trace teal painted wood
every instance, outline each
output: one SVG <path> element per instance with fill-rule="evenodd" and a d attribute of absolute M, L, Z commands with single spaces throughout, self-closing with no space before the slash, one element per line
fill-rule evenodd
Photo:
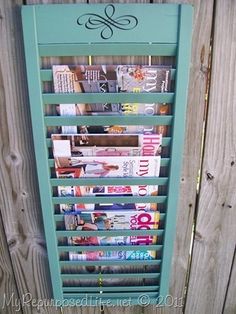
<path fill-rule="evenodd" d="M 93 116 L 81 116 L 63 117 L 59 117 L 53 116 L 44 118 L 46 126 L 58 126 L 63 125 L 61 126 L 72 125 L 112 125 L 116 124 L 121 125 L 143 125 L 141 124 L 148 125 L 170 125 L 172 120 L 172 116 L 167 116 L 169 115 L 163 116 L 139 116 L 133 115 L 131 116 L 96 116 L 95 120 Z"/>
<path fill-rule="evenodd" d="M 118 297 L 119 298 L 125 297 L 123 298 L 134 297 L 137 301 L 137 295 L 139 295 L 139 293 L 137 292 L 126 292 L 120 291 L 116 293 L 110 293 L 106 292 L 102 293 L 102 298 L 105 297 L 113 299 Z M 64 296 L 68 295 L 67 296 L 69 299 L 69 297 L 73 299 L 73 298 L 84 297 L 84 293 L 71 293 L 65 294 L 64 292 Z M 91 295 L 95 302 L 96 300 L 96 298 L 101 298 L 101 294 L 99 293 L 92 293 L 87 295 L 89 298 Z M 158 296 L 158 293 L 156 292 L 148 292 L 144 293 L 147 294 L 150 298 L 152 297 L 154 298 Z"/>
<path fill-rule="evenodd" d="M 76 247 L 76 250 L 79 251 L 137 251 L 146 249 L 150 250 L 157 251 L 162 249 L 162 245 L 148 245 L 148 249 L 147 246 L 137 245 L 122 245 L 116 246 L 118 245 L 100 246 L 93 246 L 89 245 L 87 246 L 80 246 Z M 71 245 L 73 246 L 66 245 L 68 246 L 58 246 L 58 251 L 61 252 L 69 252 L 75 250 L 75 246 Z M 107 232 L 108 237 L 109 236 L 109 232 Z"/>
<path fill-rule="evenodd" d="M 84 292 L 82 293 L 91 292 L 100 292 L 98 291 L 107 292 L 116 292 L 123 291 L 121 292 L 130 291 L 137 291 L 137 286 L 114 286 L 112 287 L 63 287 L 63 292 Z M 156 291 L 160 288 L 158 287 L 160 286 L 156 285 L 148 286 L 139 286 L 138 289 L 140 291 Z"/>
<path fill-rule="evenodd" d="M 91 178 L 68 179 L 50 179 L 51 185 L 54 186 L 61 186 L 65 185 L 70 186 L 76 185 L 79 186 L 90 185 L 94 185 L 98 183 L 98 181 L 100 185 L 123 185 L 121 184 L 130 185 L 135 185 L 139 184 L 146 185 L 166 185 L 168 182 L 168 177 L 162 177 L 154 178 L 156 177 L 152 178 L 121 178 L 99 178 L 99 182 L 97 179 Z M 54 162 L 53 160 L 52 166 L 54 166 Z"/>
<path fill-rule="evenodd" d="M 154 272 L 156 273 L 150 273 L 144 272 L 146 273 L 118 273 L 106 274 L 102 273 L 92 274 L 89 275 L 89 278 L 94 279 L 98 279 L 102 277 L 103 279 L 107 279 L 112 278 L 112 279 L 119 278 L 149 278 L 157 279 L 160 277 L 160 273 Z M 61 277 L 63 280 L 78 279 L 88 279 L 88 274 L 62 274 Z"/>
<path fill-rule="evenodd" d="M 25 7 L 22 13 L 23 21 L 23 30 L 28 82 L 28 89 L 30 100 L 30 104 L 33 133 L 35 154 L 39 185 L 41 202 L 44 221 L 44 227 L 47 244 L 47 248 L 52 284 L 53 282 L 53 291 L 55 299 L 60 300 L 63 298 L 62 291 L 62 284 L 60 276 L 60 270 L 58 261 L 59 257 L 57 251 L 57 239 L 55 233 L 51 231 L 55 228 L 53 213 L 54 209 L 53 209 L 50 179 L 50 174 L 48 169 L 47 154 L 48 151 L 45 139 L 45 128 L 43 114 L 43 107 L 41 85 L 39 67 L 40 61 L 38 55 L 36 30 L 34 10 L 33 5 L 28 7 Z"/>
<path fill-rule="evenodd" d="M 60 230 L 56 231 L 56 233 L 57 237 L 76 236 L 80 235 L 87 236 L 111 236 L 109 237 L 116 236 L 125 236 L 148 235 L 159 236 L 163 235 L 164 231 L 159 229 L 157 230 L 119 230 L 99 231 L 82 231 L 82 235 L 81 232 L 81 231 L 72 230 L 62 231 Z"/>
<path fill-rule="evenodd" d="M 111 266 L 111 261 L 109 260 L 104 260 L 100 261 L 60 261 L 59 263 L 61 267 L 72 266 Z M 113 262 L 113 265 L 127 266 L 134 265 L 141 265 L 146 266 L 144 265 L 155 266 L 159 266 L 161 263 L 161 259 L 157 259 L 155 260 L 118 260 Z"/>
<path fill-rule="evenodd" d="M 116 56 L 130 56 L 128 55 L 139 56 L 147 55 L 154 56 L 175 56 L 177 49 L 177 44 L 157 44 L 153 43 L 148 45 L 146 44 L 135 44 L 137 43 L 129 44 L 130 43 L 124 44 L 120 43 L 114 44 L 100 44 L 92 43 L 88 45 L 86 44 L 68 44 L 40 45 L 39 50 L 40 56 L 86 56 L 90 55 L 97 56 L 107 56 L 111 55 Z"/>
<path fill-rule="evenodd" d="M 74 204 L 85 203 L 83 204 L 97 203 L 102 202 L 100 203 L 105 203 L 109 204 L 114 203 L 128 203 L 132 202 L 137 203 L 162 203 L 166 202 L 167 198 L 167 196 L 142 196 L 144 197 L 136 196 L 115 196 L 109 197 L 89 196 L 86 196 L 82 197 L 52 197 L 52 200 L 53 204 Z"/>
<path fill-rule="evenodd" d="M 73 292 L 73 287 L 62 287 L 61 267 L 79 266 L 132 265 L 151 265 L 161 267 L 160 278 L 160 287 L 155 286 L 155 290 L 150 292 L 154 287 L 142 286 L 141 290 L 137 287 L 129 287 L 125 293 L 120 293 L 120 287 L 114 287 L 112 292 L 94 293 L 90 290 L 89 296 L 94 297 L 98 296 L 105 300 L 111 298 L 114 303 L 130 296 L 133 305 L 139 303 L 139 291 L 146 291 L 152 303 L 157 303 L 158 294 L 164 298 L 168 293 L 170 270 L 174 236 L 174 231 L 184 136 L 184 120 L 186 108 L 186 94 L 188 78 L 188 66 L 189 62 L 192 13 L 192 7 L 185 5 L 123 4 L 82 5 L 49 5 L 27 6 L 23 8 L 23 22 L 28 81 L 38 174 L 42 207 L 54 296 L 58 300 L 70 298 L 82 300 L 84 293 L 77 290 Z M 68 246 L 58 246 L 57 237 L 68 235 L 71 231 L 56 230 L 55 223 L 63 221 L 62 215 L 54 215 L 54 204 L 69 203 L 84 203 L 99 202 L 99 197 L 65 198 L 53 197 L 51 188 L 62 183 L 60 179 L 50 179 L 50 167 L 54 166 L 53 161 L 48 159 L 48 147 L 51 147 L 51 140 L 46 138 L 45 126 L 87 124 L 94 125 L 107 124 L 107 117 L 43 117 L 44 104 L 71 103 L 86 103 L 113 102 L 148 103 L 159 102 L 174 103 L 174 109 L 173 116 L 151 117 L 112 117 L 114 123 L 136 125 L 146 123 L 151 124 L 172 125 L 172 138 L 163 138 L 163 146 L 171 145 L 171 158 L 163 159 L 161 165 L 170 167 L 170 174 L 168 178 L 145 178 L 138 181 L 134 178 L 125 179 L 125 184 L 142 184 L 147 183 L 168 185 L 168 195 L 144 197 L 116 197 L 102 198 L 102 202 L 148 202 L 167 203 L 166 213 L 161 214 L 161 222 L 166 221 L 164 229 L 160 229 L 155 233 L 163 239 L 162 244 L 148 247 L 158 251 L 158 260 L 108 261 L 60 261 L 58 251 L 67 252 L 75 248 Z M 173 56 L 177 54 L 177 69 L 173 71 L 176 82 L 176 93 L 148 93 L 144 94 L 130 93 L 88 94 L 84 93 L 76 94 L 43 94 L 41 88 L 41 81 L 52 80 L 51 71 L 40 69 L 40 56 L 83 55 L 165 55 Z M 133 12 L 124 18 L 130 21 L 129 30 L 118 30 L 106 24 L 105 28 L 93 29 L 87 23 L 87 29 L 82 25 L 77 25 L 77 18 L 84 19 L 86 14 L 110 15 L 109 22 L 113 18 L 123 19 L 127 12 Z M 122 184 L 124 178 L 100 178 L 100 184 Z M 82 181 L 74 180 L 67 183 L 82 185 L 96 184 L 95 179 L 86 179 Z M 144 246 L 125 246 L 118 248 L 125 250 L 133 250 L 144 249 Z M 84 246 L 79 249 L 92 250 L 101 250 L 101 246 L 91 247 Z M 118 250 L 117 246 L 104 247 L 104 250 Z M 105 235 L 110 235 L 110 232 L 103 231 Z"/>
<path fill-rule="evenodd" d="M 58 43 L 64 43 L 68 44 L 77 43 L 118 43 L 122 42 L 135 43 L 148 43 L 152 42 L 167 43 L 176 43 L 178 31 L 178 5 L 166 4 L 160 5 L 155 7 L 151 4 L 138 4 L 134 5 L 130 4 L 104 4 L 94 5 L 86 4 L 72 5 L 59 5 L 35 6 L 36 10 L 38 37 L 39 44 Z M 99 27 L 90 24 L 88 19 L 97 24 Z M 104 26 L 102 23 L 104 18 L 108 20 Z M 63 20 L 63 27 L 59 27 L 62 22 Z M 77 24 L 78 19 L 82 25 Z M 114 51 L 110 51 L 112 55 Z"/>
<path fill-rule="evenodd" d="M 193 10 L 193 6 L 187 6 L 181 5 L 180 8 L 179 35 L 179 39 L 177 61 L 176 86 L 174 110 L 174 115 L 172 139 L 170 171 L 168 191 L 167 212 L 165 229 L 164 244 L 161 273 L 160 290 L 160 296 L 164 296 L 168 294 L 169 290 L 169 286 L 171 263 L 172 256 L 176 222 L 176 209 L 178 201 L 178 196 L 180 184 L 180 179 L 182 158 L 184 141 L 185 120 L 187 100 L 187 91 L 189 71 L 191 44 Z"/>
<path fill-rule="evenodd" d="M 43 94 L 43 102 L 46 104 L 55 104 L 59 103 L 63 104 L 74 103 L 104 103 L 108 102 L 113 103 L 154 103 L 152 102 L 172 103 L 174 100 L 174 93 L 127 93 L 84 93 L 62 94 L 59 93 L 55 94 L 46 93 L 48 94 Z"/>

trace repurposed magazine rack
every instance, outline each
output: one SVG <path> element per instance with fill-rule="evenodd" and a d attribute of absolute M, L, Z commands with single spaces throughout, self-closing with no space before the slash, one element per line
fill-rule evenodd
<path fill-rule="evenodd" d="M 184 136 L 186 103 L 191 41 L 192 15 L 193 8 L 188 5 L 162 4 L 67 4 L 65 5 L 35 5 L 23 6 L 22 11 L 25 52 L 34 141 L 41 201 L 54 298 L 61 301 L 71 299 L 80 301 L 86 296 L 89 305 L 98 305 L 98 299 L 105 304 L 123 305 L 118 301 L 129 299 L 130 304 L 163 303 L 169 292 L 169 282 L 174 238 Z M 164 137 L 162 145 L 167 152 L 161 160 L 161 166 L 164 170 L 159 178 L 99 178 L 100 185 L 159 185 L 161 192 L 159 196 L 146 196 L 141 198 L 136 196 L 112 197 L 63 197 L 54 196 L 53 189 L 61 185 L 82 186 L 98 184 L 97 179 L 91 178 L 67 179 L 59 179 L 52 176 L 54 161 L 50 155 L 51 140 L 47 132 L 47 127 L 71 125 L 107 125 L 107 116 L 77 116 L 71 117 L 47 115 L 44 107 L 66 103 L 99 103 L 168 103 L 171 107 L 171 114 L 152 116 L 109 116 L 109 124 L 130 125 L 166 125 L 169 129 L 169 135 Z M 61 238 L 79 234 L 81 231 L 63 231 L 63 215 L 55 211 L 55 205 L 62 203 L 98 203 L 99 199 L 103 203 L 107 202 L 132 203 L 157 203 L 161 214 L 161 222 L 158 230 L 83 231 L 84 236 L 151 235 L 158 235 L 158 243 L 147 248 L 157 252 L 157 258 L 153 260 L 133 260 L 71 261 L 64 257 L 66 252 L 79 250 L 73 246 L 61 244 Z M 161 93 L 96 93 L 58 94 L 44 92 L 43 83 L 52 81 L 52 70 L 42 68 L 42 57 L 60 57 L 64 56 L 166 56 L 175 58 L 175 66 L 172 71 L 173 88 L 171 92 Z M 111 246 L 81 246 L 80 251 L 137 250 L 143 249 L 140 245 L 126 246 Z M 130 272 L 106 273 L 102 270 L 104 266 L 124 267 L 131 266 Z M 116 285 L 116 278 L 130 280 L 129 285 Z M 94 269 L 95 265 L 99 271 L 83 273 L 75 270 L 81 268 Z M 140 285 L 132 285 L 132 278 L 140 279 Z M 77 279 L 88 283 L 79 285 L 72 283 Z M 106 279 L 112 284 L 104 285 L 100 283 Z M 141 271 L 134 271 L 137 265 Z M 90 285 L 90 280 L 98 284 Z M 71 267 L 74 271 L 70 272 Z"/>

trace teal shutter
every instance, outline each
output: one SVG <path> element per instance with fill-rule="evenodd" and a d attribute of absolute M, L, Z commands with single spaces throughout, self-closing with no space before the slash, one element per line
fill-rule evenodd
<path fill-rule="evenodd" d="M 169 283 L 175 231 L 177 202 L 178 198 L 184 137 L 186 104 L 191 41 L 192 18 L 193 8 L 188 5 L 164 4 L 100 4 L 96 5 L 78 4 L 67 4 L 65 5 L 39 5 L 23 6 L 22 13 L 25 53 L 35 152 L 46 239 L 54 298 L 61 301 L 68 299 L 82 300 L 86 295 L 95 306 L 98 298 L 116 305 L 118 301 L 130 298 L 132 304 L 142 304 L 142 295 L 145 294 L 150 302 L 154 304 L 165 299 L 169 292 Z M 170 103 L 172 108 L 172 114 L 167 116 L 114 116 L 109 118 L 114 124 L 133 125 L 139 124 L 154 125 L 167 125 L 171 127 L 171 136 L 163 138 L 163 146 L 169 148 L 170 154 L 161 160 L 161 167 L 168 167 L 168 176 L 156 178 L 99 178 L 99 184 L 110 185 L 137 185 L 146 184 L 164 186 L 166 194 L 159 196 L 133 197 L 115 197 L 116 202 L 149 203 L 158 203 L 161 210 L 161 227 L 157 230 L 123 230 L 109 231 L 109 236 L 124 235 L 158 235 L 158 243 L 147 248 L 157 251 L 157 260 L 87 261 L 60 260 L 60 252 L 74 251 L 76 247 L 59 245 L 58 238 L 75 235 L 77 231 L 57 230 L 57 224 L 63 221 L 63 215 L 55 213 L 54 204 L 67 203 L 76 203 L 78 198 L 62 198 L 53 196 L 53 187 L 64 185 L 96 185 L 96 179 L 89 178 L 73 179 L 61 179 L 51 178 L 51 170 L 55 162 L 49 156 L 51 141 L 47 136 L 46 128 L 50 126 L 71 125 L 107 125 L 107 116 L 85 116 L 71 117 L 45 116 L 45 106 L 62 103 L 78 103 L 82 102 L 93 103 L 97 102 Z M 52 70 L 41 68 L 41 58 L 47 56 L 171 56 L 176 57 L 176 69 L 171 70 L 175 85 L 174 92 L 137 94 L 128 93 L 86 94 L 60 94 L 44 93 L 42 87 L 43 82 L 52 81 Z M 63 281 L 73 279 L 94 279 L 99 281 L 101 275 L 103 279 L 128 278 L 154 279 L 155 285 L 97 287 L 85 286 L 81 287 L 63 286 Z M 72 266 L 110 266 L 114 265 L 143 265 L 143 273 L 108 274 L 69 274 L 62 270 Z M 94 28 L 81 22 L 85 17 L 96 15 L 100 23 L 98 28 Z M 119 21 L 123 18 L 130 19 L 125 30 L 113 21 Z M 78 202 L 83 203 L 95 202 L 95 198 L 81 197 Z M 124 250 L 139 250 L 141 246 L 126 246 L 118 248 Z M 99 246 L 82 246 L 83 250 L 102 250 Z M 107 231 L 93 231 L 92 235 L 107 235 Z M 116 246 L 104 246 L 103 250 L 117 250 Z M 145 266 L 154 266 L 153 272 L 145 272 Z M 102 202 L 112 202 L 112 197 L 107 198 L 103 197 Z M 85 236 L 91 235 L 91 231 L 82 232 Z M 107 22 L 102 24 L 105 15 Z M 100 198 L 96 197 L 96 203 Z"/>

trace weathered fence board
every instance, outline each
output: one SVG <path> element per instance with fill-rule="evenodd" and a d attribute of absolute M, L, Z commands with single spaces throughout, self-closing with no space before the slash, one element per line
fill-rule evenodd
<path fill-rule="evenodd" d="M 201 186 L 193 254 L 186 306 L 186 313 L 222 313 L 234 253 L 236 237 L 236 195 L 235 191 L 236 181 L 236 155 L 235 144 L 236 132 L 235 121 L 236 79 L 236 64 L 235 60 L 236 48 L 235 43 L 236 37 L 236 2 L 229 0 L 216 0 L 216 7 L 215 24 L 213 48 L 212 76 L 210 90 L 210 96 L 207 123 Z"/>
<path fill-rule="evenodd" d="M 19 299 L 10 256 L 4 227 L 2 220 L 2 212 L 5 208 L 3 199 L 5 191 L 1 183 L 0 190 L 0 212 L 1 210 L 0 219 L 0 275 L 0 311 L 8 314 L 15 313 L 16 309 L 20 311 L 18 312 L 22 314 L 21 307 L 17 302 Z M 0 22 L 0 41 L 1 39 L 0 47 L 1 45 L 0 54 L 0 108 L 4 108 L 6 100 L 3 79 L 5 74 L 2 68 L 2 63 L 4 59 L 4 54 L 3 45 L 3 41 L 7 40 L 5 31 L 5 27 L 4 23 Z M 0 150 L 3 151 L 4 147 L 3 138 L 5 133 L 1 132 L 0 141 Z M 0 19 L 4 19 L 4 9 L 2 5 L 0 5 Z M 4 177 L 1 166 L 0 167 L 0 177 L 3 178 Z"/>
<path fill-rule="evenodd" d="M 78 307 L 79 306 L 75 307 L 66 307 L 62 309 L 62 313 L 65 314 L 100 314 L 100 307 L 92 307 L 82 306 Z"/>
<path fill-rule="evenodd" d="M 17 0 L 15 1 L 0 1 L 1 15 L 1 54 L 0 63 L 2 76 L 1 83 L 0 127 L 1 139 L 0 168 L 1 175 L 0 179 L 1 189 L 0 201 L 1 205 L 1 213 L 11 258 L 15 279 L 21 300 L 25 294 L 30 293 L 33 298 L 39 299 L 51 297 L 51 286 L 48 268 L 40 206 L 39 201 L 35 163 L 29 111 L 22 39 L 20 8 L 22 1 Z M 26 306 L 22 308 L 24 313 L 32 313 L 30 306 Z"/>
<path fill-rule="evenodd" d="M 1 215 L 0 216 L 0 297 L 0 312 L 7 314 L 14 314 L 17 309 L 19 314 L 22 313 L 20 304 L 16 302 L 19 298 L 12 268 L 11 261 L 9 254 L 7 242 L 6 242 L 4 230 L 2 222 Z M 0 87 L 1 85 L 1 71 L 0 73 Z M 1 98 L 1 90 L 0 92 L 0 100 Z M 2 104 L 1 99 L 0 104 Z"/>

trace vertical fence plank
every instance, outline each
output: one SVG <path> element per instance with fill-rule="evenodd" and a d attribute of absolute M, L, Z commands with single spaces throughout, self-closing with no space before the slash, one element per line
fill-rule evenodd
<path fill-rule="evenodd" d="M 115 306 L 117 307 L 104 307 L 104 314 L 143 314 L 143 308 L 140 306 L 128 306 L 124 307 L 120 306 Z"/>
<path fill-rule="evenodd" d="M 8 314 L 15 313 L 16 310 L 19 310 L 19 313 L 22 313 L 21 309 L 21 305 L 19 303 L 19 298 L 15 280 L 8 246 L 1 214 L 0 214 L 0 278 L 0 312 Z M 6 40 L 7 35 L 5 31 L 5 26 L 2 20 L 4 19 L 5 11 L 4 7 L 0 3 L 0 44 L 1 48 L 0 55 L 0 108 L 4 108 L 5 102 L 5 90 L 4 85 L 3 78 L 5 74 L 2 67 L 3 55 L 5 51 L 4 39 Z M 2 198 L 4 194 L 3 185 L 4 183 L 2 179 L 0 179 L 0 189 L 2 197 L 0 197 L 0 209 L 1 213 L 4 209 L 3 201 Z M 1 133 L 0 142 L 0 151 L 3 151 L 4 148 L 3 137 L 5 133 Z M 0 165 L 0 178 L 4 178 L 2 171 L 2 167 Z M 2 112 L 0 109 L 0 115 Z"/>
<path fill-rule="evenodd" d="M 210 42 L 214 0 L 207 1 L 193 0 L 170 0 L 164 1 L 158 0 L 154 0 L 155 3 L 181 3 L 192 4 L 194 7 L 194 16 L 191 63 L 187 112 L 186 119 L 185 146 L 183 158 L 182 171 L 180 186 L 180 192 L 178 206 L 176 230 L 175 245 L 172 262 L 170 289 L 170 295 L 167 301 L 168 306 L 162 308 L 150 306 L 144 308 L 144 313 L 154 313 L 158 314 L 163 313 L 182 313 L 183 309 L 186 286 L 189 266 L 191 241 L 194 219 L 194 212 L 196 201 L 196 190 L 199 167 L 200 167 L 201 145 L 202 133 L 205 109 L 205 95 L 206 91 L 208 59 L 210 48 Z"/>
<path fill-rule="evenodd" d="M 19 314 L 23 313 L 21 312 L 21 306 L 18 302 L 19 298 L 14 277 L 13 270 L 11 263 L 11 260 L 9 255 L 8 246 L 5 237 L 4 230 L 2 222 L 1 215 L 0 216 L 0 297 L 0 312 L 7 314 L 14 314 L 17 310 Z M 1 72 L 0 74 L 0 87 L 1 85 Z M 2 93 L 0 88 L 0 99 Z"/>
<path fill-rule="evenodd" d="M 235 191 L 236 181 L 236 151 L 235 147 L 236 129 L 235 125 L 236 77 L 236 63 L 235 59 L 236 51 L 236 2 L 229 0 L 217 0 L 215 17 L 213 51 L 212 74 L 205 143 L 201 185 L 192 262 L 186 307 L 186 313 L 222 313 L 234 254 L 236 237 L 236 195 Z"/>
<path fill-rule="evenodd" d="M 120 302 L 119 306 L 112 306 L 114 307 L 108 306 L 104 306 L 104 314 L 143 314 L 145 310 L 145 306 L 139 305 L 129 305 L 128 302 L 124 303 L 124 306 L 122 306 L 122 302 Z M 150 311 L 147 313 L 157 313 L 152 310 L 156 309 L 156 307 L 154 306 L 150 306 L 149 309 Z M 129 299 L 125 300 L 128 301 L 128 300 Z"/>

